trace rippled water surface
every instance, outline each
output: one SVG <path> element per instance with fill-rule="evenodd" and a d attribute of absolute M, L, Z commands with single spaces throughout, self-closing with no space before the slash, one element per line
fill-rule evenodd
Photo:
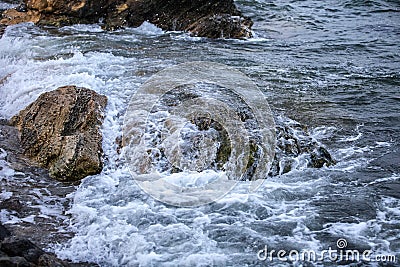
<path fill-rule="evenodd" d="M 49 246 L 61 257 L 76 261 L 92 261 L 104 266 L 225 266 L 318 266 L 334 266 L 338 264 L 326 258 L 318 262 L 282 262 L 276 259 L 272 262 L 260 261 L 256 253 L 267 245 L 269 250 L 323 250 L 337 247 L 336 240 L 345 238 L 349 249 L 372 250 L 373 254 L 395 255 L 400 259 L 400 44 L 400 5 L 399 1 L 367 0 L 345 1 L 272 1 L 248 0 L 235 2 L 254 22 L 254 38 L 247 40 L 212 40 L 190 37 L 180 32 L 164 32 L 146 23 L 139 28 L 108 32 L 102 31 L 99 25 L 77 25 L 60 29 L 35 27 L 29 23 L 8 27 L 0 42 L 0 78 L 7 77 L 0 84 L 0 117 L 9 118 L 44 92 L 69 84 L 87 87 L 107 96 L 109 101 L 102 130 L 104 135 L 103 147 L 107 156 L 105 168 L 101 174 L 86 178 L 77 190 L 69 213 L 75 237 L 65 243 Z M 215 203 L 195 208 L 176 208 L 158 202 L 141 191 L 116 152 L 115 138 L 120 135 L 124 112 L 131 95 L 152 75 L 168 66 L 197 60 L 212 61 L 235 67 L 250 77 L 264 93 L 273 112 L 283 117 L 292 119 L 308 126 L 311 135 L 326 146 L 338 162 L 335 166 L 318 169 L 298 168 L 284 175 L 269 178 L 257 192 L 249 195 L 245 190 L 246 182 L 240 183 L 231 193 Z M 2 158 L 2 175 L 6 178 L 14 175 Z M 0 197 L 7 198 L 7 192 L 2 191 Z M 9 218 L 5 215 L 0 218 L 6 223 Z"/>

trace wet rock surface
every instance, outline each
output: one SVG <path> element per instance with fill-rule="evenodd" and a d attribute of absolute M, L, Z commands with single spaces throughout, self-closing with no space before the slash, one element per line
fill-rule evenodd
<path fill-rule="evenodd" d="M 111 30 L 127 26 L 132 27 L 138 27 L 145 21 L 151 22 L 164 30 L 183 31 L 189 32 L 196 36 L 215 38 L 244 38 L 251 37 L 251 31 L 252 21 L 248 18 L 244 17 L 234 4 L 233 0 L 191 1 L 186 1 L 159 0 L 155 1 L 145 0 L 125 0 L 75 1 L 25 0 L 23 4 L 17 8 L 6 10 L 3 14 L 3 18 L 0 23 L 6 25 L 10 25 L 25 22 L 33 22 L 40 25 L 45 25 L 60 26 L 78 23 L 97 23 L 100 18 L 105 18 L 104 25 L 105 28 Z"/>
<path fill-rule="evenodd" d="M 0 241 L 2 241 L 7 237 L 11 235 L 10 231 L 1 224 L 0 225 Z"/>
<path fill-rule="evenodd" d="M 308 131 L 307 126 L 291 120 L 285 120 L 275 117 L 276 129 L 276 137 L 275 156 L 270 169 L 268 176 L 275 176 L 284 174 L 296 169 L 303 168 L 317 168 L 328 167 L 335 164 L 336 162 L 324 145 L 315 140 Z M 216 158 L 216 161 L 211 163 L 212 166 L 222 166 L 229 158 L 231 151 L 231 144 L 228 135 L 220 135 L 217 141 L 220 145 L 219 149 L 219 153 Z M 247 167 L 246 180 L 251 180 L 252 169 L 257 168 L 257 160 L 258 156 L 256 143 L 250 143 L 250 153 L 249 162 Z M 196 124 L 199 130 L 198 135 L 204 135 L 206 131 Z M 208 128 L 214 128 L 217 132 L 222 130 L 212 124 Z"/>
<path fill-rule="evenodd" d="M 64 262 L 56 257 L 54 254 L 47 253 L 29 240 L 25 238 L 16 236 L 11 232 L 4 226 L 0 223 L 0 266 L 25 266 L 29 267 L 40 266 L 69 266 L 67 262 Z"/>
<path fill-rule="evenodd" d="M 5 31 L 6 27 L 6 25 L 1 25 L 0 23 L 0 39 L 2 37 Z"/>
<path fill-rule="evenodd" d="M 100 132 L 100 128 L 103 118 L 103 112 L 107 102 L 107 98 L 89 89 L 72 86 L 65 86 L 53 91 L 42 94 L 38 99 L 12 118 L 10 123 L 18 129 L 20 133 L 20 141 L 23 154 L 41 167 L 49 170 L 49 175 L 53 178 L 63 181 L 77 181 L 87 176 L 99 173 L 102 169 L 102 136 Z"/>
<path fill-rule="evenodd" d="M 140 25 L 145 21 L 151 22 L 164 30 L 171 30 L 186 31 L 191 33 L 196 36 L 202 36 L 212 38 L 245 38 L 251 36 L 251 30 L 252 22 L 249 18 L 245 18 L 231 0 L 215 1 L 168 1 L 162 0 L 160 1 L 121 1 L 121 3 L 112 8 L 108 15 L 107 22 L 107 28 L 113 28 L 126 25 L 136 27 Z"/>
<path fill-rule="evenodd" d="M 276 129 L 276 138 L 277 140 L 275 150 L 275 157 L 268 176 L 274 176 L 286 173 L 301 166 L 311 168 L 321 168 L 325 166 L 330 166 L 335 164 L 336 162 L 327 149 L 320 143 L 315 140 L 310 134 L 306 125 L 301 124 L 295 121 L 277 116 L 275 119 Z"/>
<path fill-rule="evenodd" d="M 69 195 L 77 189 L 74 184 L 56 181 L 49 177 L 47 170 L 33 166 L 31 160 L 23 155 L 23 150 L 19 142 L 17 129 L 9 125 L 4 121 L 0 121 L 0 181 L 1 185 L 0 196 L 0 219 L 5 225 L 0 224 L 0 266 L 97 266 L 92 264 L 84 263 L 75 264 L 59 260 L 52 254 L 46 252 L 51 244 L 62 243 L 73 237 L 72 231 L 68 228 L 69 218 L 66 212 L 70 207 L 71 199 Z"/>
<path fill-rule="evenodd" d="M 59 259 L 52 253 L 48 253 L 28 239 L 27 236 L 22 236 L 8 230 L 5 226 L 0 223 L 0 266 L 5 267 L 68 267 L 91 266 L 98 266 L 90 263 L 72 263 Z"/>

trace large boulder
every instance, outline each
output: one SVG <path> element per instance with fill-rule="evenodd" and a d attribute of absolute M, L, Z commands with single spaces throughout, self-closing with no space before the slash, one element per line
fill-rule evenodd
<path fill-rule="evenodd" d="M 59 26 L 77 23 L 97 23 L 101 17 L 105 19 L 105 28 L 110 30 L 126 26 L 133 27 L 140 26 L 144 21 L 148 21 L 165 30 L 187 31 L 196 36 L 215 38 L 246 38 L 251 36 L 251 31 L 252 21 L 248 18 L 244 17 L 234 4 L 233 0 L 184 0 L 180 1 L 168 0 L 85 0 L 81 1 L 77 0 L 72 1 L 54 0 L 24 0 L 24 4 L 18 8 L 8 10 L 3 13 L 3 18 L 0 22 L 2 24 L 9 25 L 24 22 L 32 22 L 39 24 Z"/>
<path fill-rule="evenodd" d="M 103 112 L 107 103 L 107 98 L 89 89 L 73 86 L 65 86 L 53 91 L 42 94 L 39 98 L 11 119 L 11 124 L 19 130 L 20 134 L 20 142 L 26 156 L 38 163 L 40 167 L 47 168 L 51 177 L 63 181 L 74 181 L 79 180 L 87 176 L 99 173 L 102 169 L 102 136 L 100 130 L 103 118 Z"/>

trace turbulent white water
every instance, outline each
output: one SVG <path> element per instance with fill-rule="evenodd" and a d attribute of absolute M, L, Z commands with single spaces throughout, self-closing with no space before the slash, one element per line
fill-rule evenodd
<path fill-rule="evenodd" d="M 0 117 L 8 119 L 34 100 L 42 93 L 69 84 L 90 88 L 108 97 L 108 104 L 102 129 L 105 166 L 101 174 L 85 178 L 73 196 L 73 204 L 68 213 L 75 236 L 65 243 L 48 246 L 60 257 L 74 261 L 89 261 L 105 266 L 291 266 L 313 265 L 320 266 L 336 266 L 335 262 L 325 259 L 316 263 L 292 262 L 284 263 L 276 259 L 272 262 L 260 261 L 256 254 L 267 245 L 270 250 L 310 250 L 321 251 L 330 247 L 335 248 L 338 238 L 346 238 L 350 248 L 360 250 L 371 249 L 374 254 L 400 254 L 400 231 L 399 170 L 398 163 L 391 163 L 390 158 L 398 152 L 398 133 L 394 130 L 381 130 L 373 125 L 379 125 L 383 128 L 399 127 L 389 111 L 382 115 L 359 89 L 365 89 L 357 81 L 381 72 L 375 69 L 359 68 L 347 62 L 339 66 L 334 62 L 325 63 L 306 59 L 297 65 L 292 62 L 304 56 L 328 58 L 326 42 L 319 49 L 319 37 L 313 36 L 315 43 L 306 43 L 297 33 L 310 27 L 312 18 L 302 17 L 303 25 L 274 23 L 274 28 L 283 32 L 283 37 L 276 37 L 277 33 L 262 28 L 263 23 L 256 26 L 257 39 L 245 41 L 209 41 L 179 33 L 165 33 L 148 23 L 139 28 L 106 33 L 97 25 L 79 25 L 55 29 L 40 29 L 28 23 L 9 27 L 0 41 L 0 78 L 6 77 L 0 86 Z M 172 185 L 200 186 L 219 179 L 235 188 L 212 204 L 189 208 L 169 206 L 152 198 L 144 192 L 133 178 L 123 156 L 117 153 L 116 138 L 122 136 L 125 111 L 132 96 L 150 76 L 177 63 L 197 60 L 213 60 L 239 68 L 265 89 L 264 93 L 272 107 L 284 115 L 309 124 L 309 131 L 316 140 L 326 144 L 338 162 L 335 166 L 311 170 L 301 156 L 296 159 L 297 165 L 290 173 L 266 179 L 256 192 L 249 193 L 250 182 L 228 180 L 224 173 L 212 170 L 173 174 L 162 178 Z M 16 175 L 5 159 L 5 151 L 0 152 L 0 172 L 2 183 Z M 387 91 L 394 90 L 389 82 L 382 81 L 388 74 L 377 77 L 375 82 L 382 86 L 378 99 L 396 101 Z M 279 14 L 304 9 L 287 5 L 269 6 Z M 18 223 L 18 219 L 2 210 L 0 219 L 4 223 Z M 264 1 L 255 1 L 256 8 L 244 1 L 240 4 L 250 13 L 262 12 L 256 7 Z M 340 47 L 336 47 L 338 56 L 344 61 L 348 58 Z M 0 199 L 8 199 L 12 193 L 1 189 Z M 49 207 L 52 211 L 63 217 L 62 209 Z M 35 223 L 34 218 L 26 218 L 26 223 Z M 391 63 L 384 67 L 390 71 Z M 378 263 L 364 263 L 373 266 Z"/>

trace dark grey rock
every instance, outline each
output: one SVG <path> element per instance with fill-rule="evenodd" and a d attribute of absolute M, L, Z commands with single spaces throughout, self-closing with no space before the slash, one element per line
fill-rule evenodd
<path fill-rule="evenodd" d="M 20 212 L 23 207 L 22 203 L 17 199 L 11 198 L 9 199 L 8 199 L 0 201 L 0 209 L 4 209 L 11 210 L 18 212 Z"/>
<path fill-rule="evenodd" d="M 11 232 L 5 227 L 0 223 L 0 241 L 2 241 L 7 237 L 11 236 Z"/>
<path fill-rule="evenodd" d="M 27 239 L 25 239 L 17 237 L 6 237 L 1 244 L 1 250 L 9 256 L 12 257 L 22 257 L 26 259 L 28 261 L 37 264 L 39 263 L 39 259 L 45 252 L 37 246 Z"/>
<path fill-rule="evenodd" d="M 25 258 L 17 256 L 18 257 L 0 257 L 0 266 L 3 267 L 33 267 Z"/>

